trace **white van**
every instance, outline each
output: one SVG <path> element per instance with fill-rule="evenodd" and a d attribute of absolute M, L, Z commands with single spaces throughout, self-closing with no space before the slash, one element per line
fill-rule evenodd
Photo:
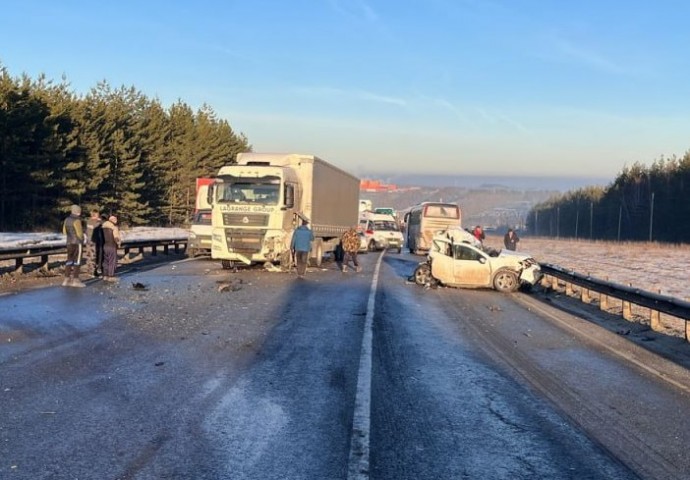
<path fill-rule="evenodd" d="M 387 249 L 394 249 L 401 254 L 404 239 L 397 222 L 393 216 L 385 214 L 366 213 L 360 216 L 360 226 L 365 236 L 369 251 L 373 251 Z"/>

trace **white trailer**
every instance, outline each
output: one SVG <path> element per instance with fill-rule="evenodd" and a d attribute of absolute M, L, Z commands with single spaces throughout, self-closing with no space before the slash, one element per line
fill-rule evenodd
<path fill-rule="evenodd" d="M 210 193 L 210 202 L 212 206 L 212 258 L 221 260 L 225 268 L 230 268 L 239 262 L 246 265 L 265 262 L 289 264 L 292 233 L 304 217 L 308 220 L 315 237 L 309 259 L 313 265 L 321 265 L 324 254 L 335 250 L 341 235 L 350 227 L 358 224 L 359 179 L 313 155 L 283 154 L 239 153 L 235 164 L 222 167 L 219 171 L 213 188 Z"/>

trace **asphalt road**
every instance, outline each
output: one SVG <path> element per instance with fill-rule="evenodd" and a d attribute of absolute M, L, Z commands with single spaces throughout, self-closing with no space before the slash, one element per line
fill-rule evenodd
<path fill-rule="evenodd" d="M 574 317 L 532 295 L 449 289 L 426 290 L 405 281 L 419 257 L 387 253 L 363 255 L 364 272 L 342 274 L 332 263 L 309 271 L 306 278 L 256 269 L 228 273 L 209 260 L 184 261 L 126 274 L 116 286 L 93 281 L 84 290 L 53 287 L 0 296 L 0 479 L 407 479 L 576 479 L 687 478 L 690 467 L 684 448 L 690 439 L 687 371 L 590 322 Z"/>

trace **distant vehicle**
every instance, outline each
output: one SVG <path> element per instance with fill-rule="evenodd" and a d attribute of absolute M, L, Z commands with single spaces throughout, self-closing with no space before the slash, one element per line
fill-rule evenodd
<path fill-rule="evenodd" d="M 540 267 L 536 260 L 528 255 L 506 250 L 497 251 L 490 249 L 484 249 L 473 240 L 471 234 L 459 228 L 440 232 L 433 237 L 432 246 L 426 261 L 419 264 L 414 271 L 414 282 L 419 285 L 427 285 L 435 281 L 443 285 L 468 288 L 491 288 L 503 292 L 513 292 L 523 285 L 535 285 L 542 276 Z"/>
<path fill-rule="evenodd" d="M 397 219 L 397 213 L 395 209 L 387 207 L 377 207 L 374 209 L 374 213 L 390 215 Z"/>
<path fill-rule="evenodd" d="M 458 205 L 454 203 L 430 202 L 424 202 L 409 209 L 404 218 L 407 246 L 410 253 L 421 254 L 428 252 L 431 246 L 433 236 L 436 232 L 452 228 L 461 228 L 461 211 Z"/>
<path fill-rule="evenodd" d="M 360 199 L 359 204 L 359 211 L 360 213 L 373 210 L 373 205 L 371 200 L 364 199 Z"/>
<path fill-rule="evenodd" d="M 187 254 L 190 258 L 202 254 L 210 254 L 212 237 L 211 206 L 208 202 L 208 186 L 213 184 L 215 178 L 205 178 L 201 177 L 196 179 L 196 196 L 195 207 L 189 231 L 189 243 L 187 249 Z"/>
<path fill-rule="evenodd" d="M 307 220 L 315 238 L 309 257 L 310 264 L 320 267 L 325 253 L 335 251 L 343 233 L 356 224 L 358 216 L 357 208 L 360 181 L 356 177 L 313 155 L 280 153 L 270 154 L 248 152 L 237 154 L 237 163 L 221 167 L 209 196 L 212 207 L 212 258 L 221 261 L 223 268 L 231 268 L 237 263 L 248 265 L 268 262 L 290 265 L 290 246 L 293 233 L 303 219 Z"/>
<path fill-rule="evenodd" d="M 390 215 L 371 213 L 363 213 L 360 218 L 360 225 L 366 237 L 368 247 L 368 251 L 373 251 L 387 249 L 396 249 L 398 253 L 401 253 L 404 240 L 403 236 L 394 217 Z"/>

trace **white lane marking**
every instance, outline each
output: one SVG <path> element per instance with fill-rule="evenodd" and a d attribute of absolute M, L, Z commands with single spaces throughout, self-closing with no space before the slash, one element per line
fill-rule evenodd
<path fill-rule="evenodd" d="M 375 310 L 375 302 L 380 266 L 385 250 L 380 255 L 375 268 L 368 299 L 365 323 L 362 341 L 355 402 L 348 467 L 348 480 L 369 480 L 370 421 L 371 407 L 372 341 L 373 318 Z"/>

